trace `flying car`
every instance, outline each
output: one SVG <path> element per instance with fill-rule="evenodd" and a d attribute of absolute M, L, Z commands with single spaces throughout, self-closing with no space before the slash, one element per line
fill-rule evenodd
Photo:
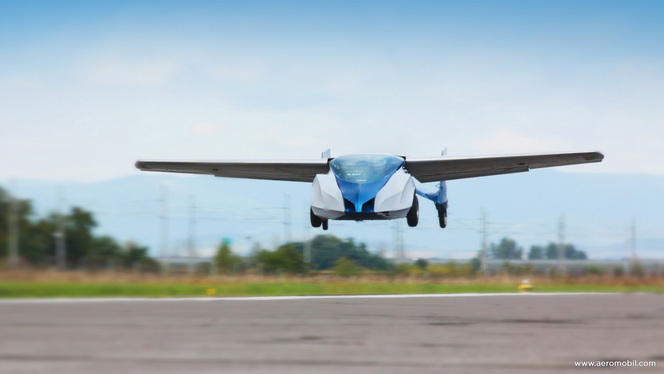
<path fill-rule="evenodd" d="M 322 154 L 321 159 L 306 161 L 223 161 L 201 162 L 161 161 L 136 161 L 136 168 L 145 171 L 203 174 L 223 177 L 308 182 L 312 183 L 310 210 L 311 225 L 328 230 L 328 220 L 385 220 L 406 218 L 408 226 L 416 227 L 419 220 L 419 206 L 418 195 L 433 202 L 437 210 L 441 229 L 447 227 L 447 210 L 448 206 L 446 181 L 468 178 L 523 172 L 538 168 L 598 162 L 602 162 L 604 155 L 599 152 L 587 152 L 517 155 L 464 157 L 450 157 L 445 155 L 429 158 L 414 158 L 384 154 L 356 154 L 331 157 L 329 150 Z"/>

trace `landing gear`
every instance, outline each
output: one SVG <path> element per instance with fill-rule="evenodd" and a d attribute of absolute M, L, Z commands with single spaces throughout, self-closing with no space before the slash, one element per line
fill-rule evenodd
<path fill-rule="evenodd" d="M 310 220 L 312 227 L 316 227 L 314 228 L 320 227 L 322 223 L 322 219 L 313 213 L 313 211 L 310 207 Z M 324 229 L 326 229 L 327 225 L 327 221 L 325 221 L 325 224 Z"/>
<path fill-rule="evenodd" d="M 314 213 L 312 209 L 310 209 L 310 220 L 312 227 L 313 227 L 317 228 L 322 226 L 323 230 L 328 230 L 328 219 L 323 219 L 316 215 Z"/>
<path fill-rule="evenodd" d="M 419 203 L 417 197 L 418 196 L 414 196 L 413 201 L 413 203 L 410 209 L 407 214 L 407 223 L 409 227 L 415 227 L 418 225 L 419 217 Z"/>
<path fill-rule="evenodd" d="M 447 210 L 445 205 L 440 204 L 436 204 L 436 208 L 438 212 L 439 222 L 439 224 L 441 228 L 445 228 L 447 225 Z"/>

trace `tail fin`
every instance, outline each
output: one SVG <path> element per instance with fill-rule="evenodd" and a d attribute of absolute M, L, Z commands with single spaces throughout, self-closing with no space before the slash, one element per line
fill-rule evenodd
<path fill-rule="evenodd" d="M 331 149 L 328 148 L 328 149 L 322 152 L 321 154 L 321 158 L 326 159 L 332 158 L 331 157 Z"/>

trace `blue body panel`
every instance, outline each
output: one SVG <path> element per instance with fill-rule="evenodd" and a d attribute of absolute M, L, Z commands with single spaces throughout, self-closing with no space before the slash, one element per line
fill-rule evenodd
<path fill-rule="evenodd" d="M 387 155 L 352 155 L 350 156 L 344 156 L 334 159 L 330 164 L 332 170 L 336 179 L 337 184 L 342 193 L 344 200 L 345 212 L 350 213 L 374 213 L 374 200 L 379 192 L 386 184 L 396 171 L 400 169 L 404 163 L 404 159 L 395 156 Z"/>
<path fill-rule="evenodd" d="M 441 181 L 436 187 L 423 184 L 415 179 L 416 183 L 416 193 L 421 196 L 427 199 L 432 201 L 437 204 L 447 206 L 447 202 L 446 185 L 445 181 Z"/>
<path fill-rule="evenodd" d="M 382 178 L 381 180 L 369 183 L 357 183 L 345 181 L 337 177 L 337 183 L 341 191 L 345 201 L 345 212 L 374 212 L 374 208 L 373 204 L 367 204 L 376 197 L 377 194 L 387 182 L 394 173 L 393 173 Z"/>
<path fill-rule="evenodd" d="M 330 164 L 338 186 L 344 199 L 344 205 L 347 219 L 356 219 L 367 215 L 375 215 L 374 200 L 379 192 L 387 183 L 394 174 L 398 170 L 404 165 L 404 159 L 395 156 L 381 155 L 354 155 L 350 156 L 343 156 L 333 160 Z M 413 178 L 417 194 L 435 203 L 437 207 L 447 208 L 446 181 L 442 181 L 436 186 L 425 185 Z"/>

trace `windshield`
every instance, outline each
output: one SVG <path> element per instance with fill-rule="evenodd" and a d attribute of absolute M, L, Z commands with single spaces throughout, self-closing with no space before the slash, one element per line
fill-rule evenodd
<path fill-rule="evenodd" d="M 344 181 L 356 183 L 372 183 L 392 174 L 403 164 L 404 160 L 398 157 L 389 155 L 349 155 L 336 158 L 329 163 L 337 177 Z"/>

